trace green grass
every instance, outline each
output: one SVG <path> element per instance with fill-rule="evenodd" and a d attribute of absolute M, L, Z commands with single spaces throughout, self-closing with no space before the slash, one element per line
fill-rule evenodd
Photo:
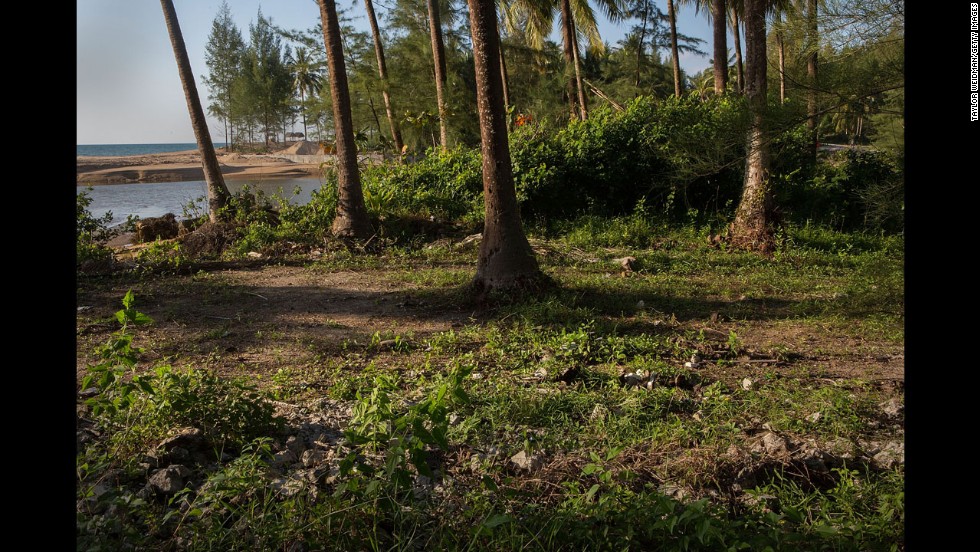
<path fill-rule="evenodd" d="M 904 440 L 902 425 L 882 416 L 880 404 L 896 393 L 861 377 L 829 377 L 815 370 L 820 357 L 865 353 L 851 343 L 866 342 L 868 348 L 904 344 L 904 252 L 899 238 L 836 234 L 809 228 L 790 230 L 779 253 L 770 259 L 710 248 L 701 229 L 654 227 L 635 216 L 604 226 L 600 219 L 582 219 L 533 242 L 547 248 L 541 267 L 559 283 L 556 289 L 516 302 L 475 308 L 465 294 L 476 254 L 442 244 L 367 254 L 335 249 L 304 265 L 310 272 L 358 271 L 403 288 L 431 314 L 449 309 L 475 314 L 448 331 L 426 334 L 380 328 L 372 335 L 347 337 L 340 345 L 312 336 L 297 341 L 269 320 L 255 340 L 273 359 L 259 378 L 250 366 L 239 381 L 215 380 L 203 365 L 174 370 L 140 358 L 147 386 L 103 385 L 94 403 L 126 398 L 112 415 L 91 416 L 102 436 L 81 446 L 77 459 L 79 549 L 287 549 L 300 541 L 310 550 L 904 550 L 904 467 L 879 468 L 856 456 L 835 452 L 824 472 L 806 472 L 803 459 L 758 452 L 767 431 L 828 452 L 867 441 Z M 316 406 L 326 399 L 354 410 L 348 434 L 334 449 L 333 471 L 311 475 L 317 483 L 290 497 L 277 491 L 273 455 L 282 437 L 264 399 Z M 168 500 L 139 494 L 147 475 L 138 462 L 169 430 L 201 420 L 229 443 L 230 456 L 196 468 L 195 483 Z M 165 309 L 169 296 L 204 291 L 202 302 L 226 302 L 246 290 L 206 271 L 185 277 L 147 271 L 79 282 L 80 297 L 95 296 L 131 282 Z M 543 466 L 533 474 L 516 468 L 507 459 L 521 451 L 540 456 Z M 228 321 L 196 333 L 201 351 L 219 343 Z M 656 374 L 652 389 L 623 386 L 622 374 Z M 79 329 L 114 323 L 101 314 L 78 313 Z M 629 255 L 637 258 L 635 273 L 623 275 L 614 259 Z M 847 336 L 849 345 L 814 345 L 805 340 Z M 140 343 L 144 330 L 131 327 L 134 346 L 165 349 L 164 343 Z M 420 476 L 423 460 L 439 472 L 427 484 Z M 694 369 L 683 365 L 697 352 L 709 365 Z M 752 354 L 773 362 L 744 364 Z M 346 330 L 329 319 L 326 330 Z M 772 340 L 752 337 L 764 328 Z"/>

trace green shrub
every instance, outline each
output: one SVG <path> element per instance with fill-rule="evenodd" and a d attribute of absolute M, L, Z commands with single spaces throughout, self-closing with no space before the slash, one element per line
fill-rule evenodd
<path fill-rule="evenodd" d="M 777 202 L 788 214 L 791 220 L 800 224 L 809 223 L 826 226 L 844 232 L 868 230 L 898 233 L 904 229 L 904 173 L 895 157 L 887 153 L 874 151 L 844 150 L 830 154 L 817 165 L 813 177 L 783 177 L 776 186 Z"/>
<path fill-rule="evenodd" d="M 81 267 L 84 263 L 97 262 L 108 262 L 113 260 L 113 253 L 105 244 L 113 237 L 118 234 L 118 230 L 109 229 L 108 225 L 113 221 L 113 212 L 108 212 L 101 217 L 94 217 L 88 209 L 93 199 L 88 193 L 93 189 L 88 187 L 87 191 L 77 192 L 76 197 L 76 265 Z"/>
<path fill-rule="evenodd" d="M 152 373 L 136 373 L 136 366 L 141 349 L 132 347 L 133 336 L 128 326 L 152 323 L 152 319 L 135 309 L 135 298 L 130 290 L 123 299 L 124 308 L 115 314 L 122 327 L 105 344 L 96 350 L 101 362 L 89 368 L 89 373 L 82 381 L 83 390 L 94 385 L 99 393 L 85 401 L 102 427 L 114 430 L 113 442 L 123 451 L 139 451 L 149 443 L 164 438 L 171 429 L 187 426 L 199 428 L 217 445 L 235 448 L 276 428 L 279 422 L 273 415 L 273 408 L 254 388 L 242 382 L 222 378 L 212 372 L 190 368 L 177 370 L 168 365 L 157 366 Z"/>

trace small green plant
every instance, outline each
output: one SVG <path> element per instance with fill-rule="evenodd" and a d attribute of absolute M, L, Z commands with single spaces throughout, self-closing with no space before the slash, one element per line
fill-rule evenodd
<path fill-rule="evenodd" d="M 351 421 L 345 433 L 346 439 L 356 449 L 343 459 L 340 465 L 341 476 L 347 479 L 337 488 L 337 497 L 349 493 L 380 501 L 391 507 L 411 489 L 415 475 L 433 476 L 428 463 L 428 447 L 448 448 L 447 433 L 449 425 L 449 414 L 452 410 L 468 403 L 469 399 L 461 384 L 473 368 L 456 366 L 424 399 L 401 412 L 393 405 L 392 394 L 396 387 L 390 377 L 381 375 L 376 378 L 374 387 L 369 395 L 356 394 L 358 401 L 353 410 Z M 383 454 L 383 463 L 380 468 L 368 462 L 364 453 L 378 453 Z"/>
<path fill-rule="evenodd" d="M 94 415 L 105 425 L 121 428 L 116 434 L 117 444 L 125 449 L 141 446 L 144 442 L 163 437 L 172 427 L 193 426 L 199 428 L 216 444 L 238 446 L 278 426 L 280 421 L 273 414 L 273 408 L 254 388 L 239 382 L 227 380 L 212 372 L 192 369 L 176 370 L 168 365 L 157 366 L 151 373 L 138 374 L 135 369 L 141 349 L 132 347 L 133 336 L 129 330 L 130 326 L 151 323 L 151 318 L 135 309 L 135 299 L 131 289 L 122 300 L 124 308 L 115 314 L 122 328 L 104 345 L 96 350 L 102 361 L 91 367 L 81 383 L 84 390 L 95 384 L 98 393 L 85 401 Z"/>
<path fill-rule="evenodd" d="M 727 345 L 729 350 L 731 354 L 735 355 L 739 354 L 741 350 L 743 345 L 741 340 L 737 334 L 734 330 L 730 330 L 728 336 L 727 341 Z"/>
<path fill-rule="evenodd" d="M 163 242 L 158 240 L 151 243 L 144 249 L 140 250 L 136 257 L 137 263 L 145 270 L 153 270 L 162 268 L 166 269 L 177 270 L 189 261 L 180 243 L 172 242 Z"/>
<path fill-rule="evenodd" d="M 122 327 L 115 332 L 107 343 L 99 347 L 96 352 L 101 359 L 99 363 L 89 368 L 89 373 L 82 380 L 81 389 L 88 389 L 93 383 L 99 388 L 99 394 L 86 400 L 96 416 L 104 413 L 111 415 L 133 403 L 135 399 L 134 391 L 138 389 L 150 393 L 152 388 L 144 377 L 136 376 L 127 381 L 123 377 L 137 364 L 138 356 L 143 350 L 132 346 L 133 335 L 129 331 L 130 325 L 140 325 L 152 323 L 151 318 L 135 309 L 135 297 L 130 289 L 122 300 L 123 308 L 115 313 L 115 317 Z"/>

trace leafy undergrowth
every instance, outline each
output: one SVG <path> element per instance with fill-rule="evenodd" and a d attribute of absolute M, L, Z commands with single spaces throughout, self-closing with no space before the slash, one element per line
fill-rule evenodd
<path fill-rule="evenodd" d="M 904 260 L 900 241 L 838 235 L 834 243 L 809 230 L 790 232 L 777 256 L 767 259 L 712 248 L 700 230 L 609 224 L 633 235 L 590 240 L 573 228 L 532 236 L 531 242 L 557 287 L 539 296 L 490 305 L 470 303 L 465 292 L 476 254 L 455 238 L 370 254 L 311 247 L 266 261 L 265 271 L 293 265 L 302 274 L 354 274 L 396 291 L 359 306 L 391 302 L 431 318 L 446 312 L 465 312 L 444 328 L 429 331 L 367 330 L 319 312 L 318 335 L 266 316 L 247 323 L 222 316 L 193 329 L 165 307 L 185 297 L 210 305 L 263 306 L 283 298 L 233 282 L 220 268 L 188 274 L 146 267 L 79 280 L 80 303 L 133 287 L 117 314 L 79 311 L 79 357 L 87 363 L 79 377 L 78 550 L 767 550 L 904 550 L 904 376 L 880 358 L 902 356 Z M 274 351 L 262 362 L 228 363 L 233 352 Z M 153 299 L 153 319 L 136 309 L 144 293 Z M 228 345 L 235 331 L 248 338 Z"/>

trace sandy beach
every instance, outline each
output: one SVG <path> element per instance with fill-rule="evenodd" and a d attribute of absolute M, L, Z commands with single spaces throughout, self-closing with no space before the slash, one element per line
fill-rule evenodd
<path fill-rule="evenodd" d="M 199 152 L 195 149 L 187 151 L 131 156 L 95 157 L 77 156 L 77 185 L 93 185 L 170 182 L 205 180 Z M 293 153 L 308 151 L 310 142 L 299 142 L 285 145 L 280 151 L 268 154 L 250 154 L 230 153 L 218 148 L 217 155 L 223 176 L 227 179 L 268 178 L 300 178 L 320 175 L 320 162 L 334 159 L 332 155 L 314 155 Z"/>

